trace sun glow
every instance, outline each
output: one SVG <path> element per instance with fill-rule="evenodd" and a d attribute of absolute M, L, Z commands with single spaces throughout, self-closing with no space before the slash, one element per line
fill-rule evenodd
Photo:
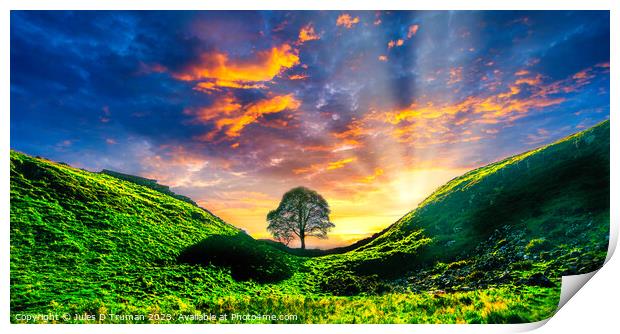
<path fill-rule="evenodd" d="M 464 173 L 467 169 L 457 168 L 428 168 L 402 171 L 391 176 L 380 173 L 380 177 L 373 181 L 375 190 L 367 191 L 353 187 L 350 196 L 343 196 L 328 189 L 319 189 L 330 205 L 331 213 L 330 217 L 336 227 L 328 234 L 328 240 L 321 240 L 310 238 L 306 241 L 309 248 L 329 248 L 343 246 L 372 235 L 390 225 L 414 208 L 441 185 L 453 178 Z M 242 194 L 238 193 L 232 193 L 217 201 L 212 200 L 200 203 L 228 222 L 240 227 L 256 238 L 271 238 L 265 229 L 265 219 L 268 212 L 277 207 L 280 198 L 257 192 L 247 192 Z M 348 181 L 342 180 L 343 184 L 354 184 L 354 180 Z M 294 241 L 291 246 L 296 246 Z"/>

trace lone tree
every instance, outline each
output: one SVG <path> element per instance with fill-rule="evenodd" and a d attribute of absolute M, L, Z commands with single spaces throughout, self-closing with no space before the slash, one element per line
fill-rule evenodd
<path fill-rule="evenodd" d="M 329 219 L 330 210 L 328 204 L 322 196 L 315 191 L 304 187 L 296 187 L 284 194 L 278 208 L 269 212 L 267 216 L 268 230 L 275 238 L 287 245 L 296 237 L 301 241 L 301 249 L 305 249 L 305 238 L 311 236 L 317 237 L 321 239 L 326 239 L 328 231 L 335 226 Z"/>

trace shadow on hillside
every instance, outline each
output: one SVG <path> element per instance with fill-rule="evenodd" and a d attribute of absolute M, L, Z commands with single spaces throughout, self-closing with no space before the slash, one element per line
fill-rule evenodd
<path fill-rule="evenodd" d="M 211 235 L 198 243 L 188 247 L 181 252 L 177 259 L 179 263 L 198 265 L 211 265 L 229 268 L 234 279 L 241 281 L 253 280 L 260 283 L 273 283 L 292 277 L 291 259 L 284 253 L 266 244 L 257 241 L 240 231 L 237 235 Z"/>
<path fill-rule="evenodd" d="M 510 185 L 495 197 L 492 203 L 478 209 L 473 216 L 473 224 L 476 235 L 486 237 L 507 222 L 512 222 L 537 217 L 542 215 L 541 209 L 549 202 L 561 200 L 567 203 L 565 208 L 570 208 L 575 212 L 566 212 L 567 216 L 579 215 L 585 212 L 599 212 L 609 209 L 609 160 L 604 158 L 599 154 L 591 154 L 571 159 L 564 159 L 558 162 L 552 162 L 540 161 L 539 167 L 528 170 L 527 177 L 519 177 L 519 182 Z"/>

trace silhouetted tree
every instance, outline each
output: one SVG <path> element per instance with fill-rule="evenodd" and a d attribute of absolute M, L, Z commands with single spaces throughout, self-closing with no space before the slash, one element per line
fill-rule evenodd
<path fill-rule="evenodd" d="M 329 219 L 330 210 L 328 204 L 322 196 L 315 191 L 304 187 L 296 187 L 284 194 L 278 208 L 269 212 L 267 216 L 268 230 L 278 240 L 288 245 L 296 237 L 300 239 L 302 249 L 305 249 L 305 238 L 311 236 L 326 239 L 328 231 L 335 226 Z"/>

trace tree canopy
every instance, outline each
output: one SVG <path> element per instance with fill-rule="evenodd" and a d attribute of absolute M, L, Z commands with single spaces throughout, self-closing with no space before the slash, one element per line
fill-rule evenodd
<path fill-rule="evenodd" d="M 305 237 L 315 237 L 326 240 L 328 231 L 335 226 L 329 219 L 330 210 L 327 201 L 319 194 L 315 191 L 304 187 L 297 187 L 290 190 L 284 194 L 278 207 L 268 213 L 267 218 L 268 225 L 267 230 L 277 239 L 287 245 L 296 238 L 300 239 L 301 248 L 305 250 Z"/>

